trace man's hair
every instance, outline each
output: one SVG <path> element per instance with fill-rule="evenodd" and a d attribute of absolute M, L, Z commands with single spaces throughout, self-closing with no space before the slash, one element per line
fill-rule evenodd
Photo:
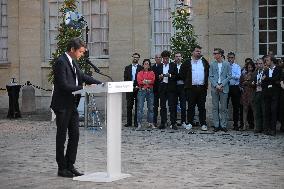
<path fill-rule="evenodd" d="M 135 54 L 136 55 L 140 58 L 140 54 L 136 52 L 134 54 L 133 52 L 132 58 Z"/>
<path fill-rule="evenodd" d="M 171 55 L 170 51 L 164 50 L 161 54 L 162 58 L 166 57 L 170 57 Z"/>
<path fill-rule="evenodd" d="M 226 55 L 229 56 L 234 56 L 235 58 L 235 53 L 234 52 L 230 52 Z"/>
<path fill-rule="evenodd" d="M 195 51 L 196 47 L 198 49 L 202 49 L 202 47 L 198 45 L 194 45 L 192 48 L 192 52 Z"/>
<path fill-rule="evenodd" d="M 220 48 L 214 48 L 214 51 L 218 51 L 218 53 L 220 53 L 223 57 L 224 53 L 224 50 Z"/>
<path fill-rule="evenodd" d="M 73 50 L 77 50 L 81 48 L 81 47 L 85 47 L 86 49 L 86 45 L 85 43 L 81 38 L 77 37 L 75 38 L 73 38 L 67 42 L 67 51 L 70 52 L 72 47 L 73 48 L 75 49 Z"/>

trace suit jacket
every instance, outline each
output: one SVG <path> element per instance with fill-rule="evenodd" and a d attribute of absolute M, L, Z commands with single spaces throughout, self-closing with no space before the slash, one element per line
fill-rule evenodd
<path fill-rule="evenodd" d="M 186 88 L 190 89 L 192 86 L 192 67 L 191 58 L 187 60 L 186 60 L 181 66 L 180 70 L 179 75 L 182 80 L 184 80 L 185 88 Z M 208 61 L 204 58 L 203 57 L 201 58 L 204 68 L 204 85 L 206 88 L 207 89 L 208 87 L 209 68 L 210 67 Z"/>
<path fill-rule="evenodd" d="M 274 69 L 273 74 L 272 72 L 272 77 L 269 77 L 269 69 L 265 69 L 263 73 L 266 77 L 262 82 L 262 88 L 264 92 L 268 91 L 268 89 L 270 89 L 275 92 L 277 92 L 280 88 L 281 71 L 281 70 L 277 65 Z M 268 87 L 273 86 L 270 88 Z"/>
<path fill-rule="evenodd" d="M 229 81 L 231 78 L 231 68 L 229 63 L 225 61 L 223 61 L 222 63 L 221 76 L 220 74 L 221 79 L 221 83 L 223 86 L 223 91 L 224 93 L 228 93 L 229 91 Z M 211 62 L 209 70 L 209 80 L 211 84 L 212 90 L 218 85 L 219 74 L 219 70 L 217 61 L 212 61 L 214 62 Z"/>
<path fill-rule="evenodd" d="M 126 66 L 124 70 L 124 81 L 132 81 L 132 64 L 131 64 L 127 66 Z M 137 68 L 135 76 L 135 80 L 133 82 L 133 87 L 136 88 L 134 87 L 138 86 L 137 81 L 137 76 L 138 72 L 142 70 L 143 68 L 141 65 L 137 64 Z"/>
<path fill-rule="evenodd" d="M 100 84 L 101 82 L 83 73 L 78 66 L 75 61 L 72 61 L 73 65 L 76 69 L 76 74 L 69 61 L 68 58 L 65 53 L 59 57 L 58 58 L 53 66 L 54 78 L 54 89 L 50 108 L 51 107 L 54 111 L 68 108 L 72 108 L 74 105 L 74 103 L 79 103 L 80 95 L 73 96 L 72 92 L 79 90 L 83 88 L 83 82 L 87 83 L 88 84 Z M 78 86 L 76 86 L 76 75 L 77 73 L 78 82 Z"/>
<path fill-rule="evenodd" d="M 158 75 L 158 69 L 159 65 L 155 64 L 151 66 L 151 68 L 155 75 L 155 80 L 153 88 L 154 93 L 157 93 L 158 92 L 159 82 L 160 82 L 158 78 L 159 78 Z"/>
<path fill-rule="evenodd" d="M 168 78 L 168 90 L 170 91 L 174 91 L 176 90 L 176 86 L 178 70 L 175 64 L 176 63 L 170 62 L 169 65 L 169 69 L 168 73 L 171 74 L 171 77 Z M 155 79 L 159 80 L 159 83 L 162 83 L 162 79 L 159 78 L 159 75 L 163 74 L 163 64 L 160 64 L 157 69 L 157 78 Z"/>

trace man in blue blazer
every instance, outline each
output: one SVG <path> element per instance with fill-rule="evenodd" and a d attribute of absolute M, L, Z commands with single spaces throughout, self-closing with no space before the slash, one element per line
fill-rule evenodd
<path fill-rule="evenodd" d="M 55 63 L 53 67 L 54 77 L 54 90 L 51 103 L 51 107 L 56 115 L 56 124 L 57 128 L 56 141 L 56 159 L 58 166 L 58 176 L 67 177 L 79 176 L 83 174 L 76 170 L 74 166 L 76 159 L 77 150 L 79 138 L 79 117 L 77 109 L 78 104 L 80 99 L 80 95 L 73 95 L 72 92 L 79 90 L 83 88 L 82 84 L 84 82 L 88 84 L 100 84 L 101 82 L 83 73 L 79 68 L 76 62 L 80 57 L 84 54 L 86 47 L 85 43 L 79 38 L 74 38 L 69 41 L 67 45 L 67 51 L 58 58 Z M 64 156 L 64 146 L 66 139 L 67 129 L 68 131 L 68 142 L 66 152 Z"/>
<path fill-rule="evenodd" d="M 227 101 L 229 90 L 229 81 L 231 78 L 231 68 L 228 62 L 226 62 L 223 58 L 224 52 L 222 49 L 218 48 L 214 48 L 214 50 L 213 55 L 215 60 L 211 62 L 209 70 L 209 80 L 211 84 L 212 106 L 213 121 L 214 127 L 214 131 L 216 132 L 220 130 L 227 132 L 228 112 L 227 105 Z M 219 105 L 219 101 L 220 103 L 220 108 Z"/>

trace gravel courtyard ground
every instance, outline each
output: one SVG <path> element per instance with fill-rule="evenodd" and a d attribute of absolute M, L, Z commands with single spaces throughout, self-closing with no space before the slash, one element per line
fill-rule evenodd
<path fill-rule="evenodd" d="M 226 133 L 222 132 L 214 133 L 210 131 L 202 133 L 199 128 L 194 128 L 194 133 L 190 133 L 186 130 L 181 128 L 175 132 L 167 128 L 165 131 L 153 130 L 137 131 L 133 128 L 123 128 L 122 135 L 122 173 L 130 173 L 133 177 L 110 183 L 98 183 L 74 181 L 68 178 L 57 177 L 57 166 L 55 160 L 55 140 L 56 128 L 55 123 L 49 121 L 43 116 L 22 116 L 25 118 L 14 120 L 0 119 L 0 189 L 7 189 L 23 188 L 32 189 L 92 189 L 96 188 L 101 189 L 109 188 L 118 189 L 180 189 L 203 188 L 252 189 L 256 188 L 271 189 L 284 189 L 284 134 L 277 133 L 276 137 L 268 136 L 261 134 L 255 134 L 251 131 L 243 132 L 230 131 Z M 104 126 L 102 130 L 80 128 L 80 141 L 76 167 L 85 172 L 99 172 L 106 171 L 106 130 Z"/>

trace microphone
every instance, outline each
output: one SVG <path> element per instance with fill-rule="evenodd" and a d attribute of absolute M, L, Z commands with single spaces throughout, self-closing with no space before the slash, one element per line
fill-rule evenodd
<path fill-rule="evenodd" d="M 94 70 L 96 73 L 100 73 L 100 69 L 93 64 L 89 59 L 86 59 L 86 63 L 90 65 Z"/>
<path fill-rule="evenodd" d="M 100 73 L 100 69 L 98 68 L 90 61 L 89 56 L 89 51 L 87 48 L 84 55 L 85 57 L 87 65 L 88 64 L 93 68 L 96 73 Z"/>

